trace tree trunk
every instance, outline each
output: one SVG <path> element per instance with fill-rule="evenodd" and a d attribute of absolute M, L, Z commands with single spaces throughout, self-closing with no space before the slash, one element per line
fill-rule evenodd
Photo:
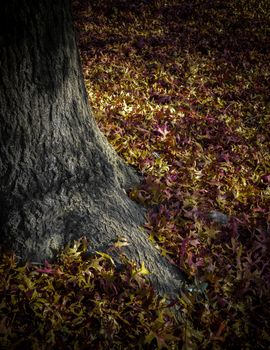
<path fill-rule="evenodd" d="M 1 7 L 0 66 L 0 177 L 1 231 L 0 244 L 15 251 L 23 260 L 29 259 L 39 261 L 53 257 L 55 251 L 71 240 L 86 236 L 90 239 L 93 249 L 105 251 L 118 236 L 124 236 L 131 245 L 124 248 L 124 254 L 140 263 L 144 261 L 146 266 L 151 272 L 151 278 L 158 292 L 173 294 L 181 285 L 181 274 L 167 262 L 149 242 L 146 234 L 139 227 L 144 222 L 144 210 L 127 197 L 125 190 L 138 182 L 138 177 L 118 156 L 98 129 L 88 104 L 70 13 L 69 2 L 65 0 L 9 0 Z"/>

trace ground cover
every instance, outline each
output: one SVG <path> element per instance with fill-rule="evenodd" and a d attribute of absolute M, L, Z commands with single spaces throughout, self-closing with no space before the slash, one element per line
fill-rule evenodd
<path fill-rule="evenodd" d="M 132 3 L 120 2 L 115 6 L 110 1 L 81 11 L 82 16 L 78 22 L 80 45 L 89 97 L 100 126 L 115 148 L 129 163 L 140 169 L 145 178 L 143 187 L 131 192 L 132 197 L 149 207 L 147 227 L 151 239 L 159 244 L 163 252 L 191 276 L 205 287 L 205 301 L 197 301 L 193 295 L 187 312 L 203 329 L 203 337 L 226 339 L 230 333 L 231 342 L 249 339 L 260 329 L 260 338 L 266 337 L 266 315 L 263 311 L 269 297 L 269 246 L 270 152 L 269 55 L 270 51 L 269 32 L 269 5 L 265 2 L 213 1 L 176 1 L 144 2 L 136 1 Z"/>
<path fill-rule="evenodd" d="M 17 323 L 21 333 L 25 331 L 18 307 L 24 308 L 27 300 L 38 306 L 25 310 L 25 314 L 46 311 L 49 318 L 55 319 L 50 336 L 52 346 L 60 346 L 65 339 L 76 338 L 78 348 L 81 339 L 87 339 L 87 347 L 104 348 L 113 343 L 116 349 L 133 348 L 204 349 L 267 349 L 270 343 L 270 261 L 269 257 L 270 239 L 270 102 L 269 98 L 270 10 L 268 1 L 145 1 L 80 1 L 74 2 L 74 17 L 89 99 L 99 126 L 120 155 L 143 175 L 142 187 L 130 191 L 130 197 L 148 207 L 147 221 L 145 227 L 153 244 L 158 244 L 161 253 L 186 274 L 188 283 L 173 304 L 181 310 L 183 318 L 179 325 L 165 307 L 164 301 L 155 297 L 151 288 L 144 279 L 145 269 L 128 262 L 125 271 L 117 271 L 109 257 L 95 254 L 85 261 L 86 246 L 83 240 L 66 250 L 58 265 L 18 267 L 11 256 L 3 259 L 1 274 L 11 281 L 8 287 L 2 285 L 1 289 L 17 308 L 17 313 L 5 301 L 2 307 L 13 321 L 8 316 L 2 327 L 7 333 Z M 41 316 L 34 321 L 41 327 L 37 333 L 45 337 L 49 331 Z M 82 276 L 90 270 L 91 279 L 78 278 L 80 270 Z M 57 293 L 63 292 L 64 281 L 68 282 L 64 293 L 66 302 Z M 76 285 L 79 299 L 71 291 Z M 94 334 L 92 338 L 86 334 L 91 327 Z M 25 273 L 26 281 L 16 288 Z M 67 329 L 64 335 L 62 325 L 65 320 Z M 63 308 L 59 317 L 56 312 L 57 307 Z M 125 348 L 127 336 L 131 341 Z M 76 301 L 83 311 L 75 307 Z M 93 310 L 89 317 L 86 311 Z M 125 242 L 118 242 L 118 248 Z M 91 299 L 91 306 L 85 301 Z"/>

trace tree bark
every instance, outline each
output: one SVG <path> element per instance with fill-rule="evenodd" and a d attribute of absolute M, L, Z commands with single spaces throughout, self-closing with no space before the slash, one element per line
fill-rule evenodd
<path fill-rule="evenodd" d="M 180 289 L 182 277 L 180 272 L 168 263 L 150 243 L 145 232 L 138 228 L 144 223 L 144 210 L 137 204 L 130 200 L 126 194 L 126 189 L 137 184 L 139 180 L 135 172 L 121 160 L 98 129 L 89 106 L 73 30 L 68 0 L 8 0 L 2 6 L 0 47 L 0 165 L 1 245 L 13 250 L 24 260 L 40 261 L 53 257 L 56 251 L 71 240 L 86 236 L 90 239 L 93 249 L 105 251 L 119 236 L 124 236 L 130 245 L 124 248 L 124 254 L 140 263 L 144 261 L 151 273 L 150 277 L 159 293 L 172 295 Z"/>

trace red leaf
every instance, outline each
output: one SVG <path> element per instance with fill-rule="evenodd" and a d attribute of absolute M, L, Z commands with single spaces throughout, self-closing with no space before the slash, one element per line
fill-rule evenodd
<path fill-rule="evenodd" d="M 269 174 L 263 175 L 261 178 L 264 183 L 270 183 L 270 172 Z"/>
<path fill-rule="evenodd" d="M 47 268 L 41 269 L 39 268 L 35 270 L 37 271 L 37 272 L 50 274 L 54 274 L 56 272 L 51 268 Z"/>
<path fill-rule="evenodd" d="M 187 244 L 189 240 L 188 238 L 186 239 L 184 239 L 181 246 L 180 257 L 180 263 L 181 267 L 183 265 L 184 257 L 186 253 L 187 249 Z"/>

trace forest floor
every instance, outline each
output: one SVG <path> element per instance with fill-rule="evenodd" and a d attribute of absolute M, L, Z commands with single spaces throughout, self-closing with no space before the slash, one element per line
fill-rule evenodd
<path fill-rule="evenodd" d="M 74 347 L 79 349 L 80 339 L 84 339 L 87 348 L 104 349 L 112 346 L 116 349 L 268 349 L 270 345 L 270 90 L 270 1 L 238 0 L 227 1 L 179 0 L 104 1 L 74 1 L 74 18 L 89 100 L 100 128 L 118 153 L 143 176 L 143 185 L 130 191 L 129 196 L 148 208 L 146 229 L 152 242 L 159 245 L 161 253 L 186 274 L 190 286 L 181 292 L 174 303 L 181 311 L 184 320 L 179 324 L 165 307 L 165 301 L 156 298 L 142 275 L 147 272 L 143 265 L 139 270 L 129 261 L 126 273 L 117 275 L 109 255 L 100 253 L 88 264 L 76 254 L 85 248 L 83 239 L 67 251 L 58 268 L 49 264 L 41 269 L 25 267 L 19 270 L 13 266 L 13 281 L 16 274 L 26 273 L 29 283 L 44 284 L 43 298 L 34 311 L 45 310 L 52 320 L 52 331 L 44 323 L 40 327 L 53 346 L 61 347 L 63 342 L 73 336 Z M 66 321 L 66 334 L 60 326 L 58 311 Z M 65 300 L 55 292 L 58 287 L 67 291 Z M 90 266 L 89 278 L 97 278 L 89 288 L 86 276 Z M 91 295 L 91 305 L 84 301 L 85 295 Z M 81 299 L 72 294 L 75 284 Z M 86 316 L 86 308 L 92 308 L 91 316 Z M 53 278 L 57 278 L 61 286 L 56 287 Z M 15 264 L 11 258 L 4 263 Z M 83 295 L 81 285 L 87 286 Z M 79 279 L 78 271 L 85 271 Z M 38 282 L 32 282 L 38 274 Z M 43 272 L 49 276 L 46 281 Z M 93 335 L 89 336 L 89 326 Z"/>
<path fill-rule="evenodd" d="M 251 339 L 256 335 L 256 348 L 262 348 L 265 340 L 270 341 L 270 325 L 267 321 L 270 287 L 270 70 L 270 6 L 268 2 L 242 1 L 197 1 L 101 1 L 92 6 L 79 8 L 76 19 L 85 77 L 89 98 L 100 127 L 115 148 L 128 163 L 136 167 L 144 176 L 144 185 L 130 193 L 131 197 L 149 207 L 146 226 L 151 240 L 159 244 L 163 252 L 192 279 L 200 285 L 202 294 L 198 299 L 191 295 L 182 305 L 191 321 L 190 338 L 197 339 L 237 342 L 245 348 L 244 339 Z"/>

